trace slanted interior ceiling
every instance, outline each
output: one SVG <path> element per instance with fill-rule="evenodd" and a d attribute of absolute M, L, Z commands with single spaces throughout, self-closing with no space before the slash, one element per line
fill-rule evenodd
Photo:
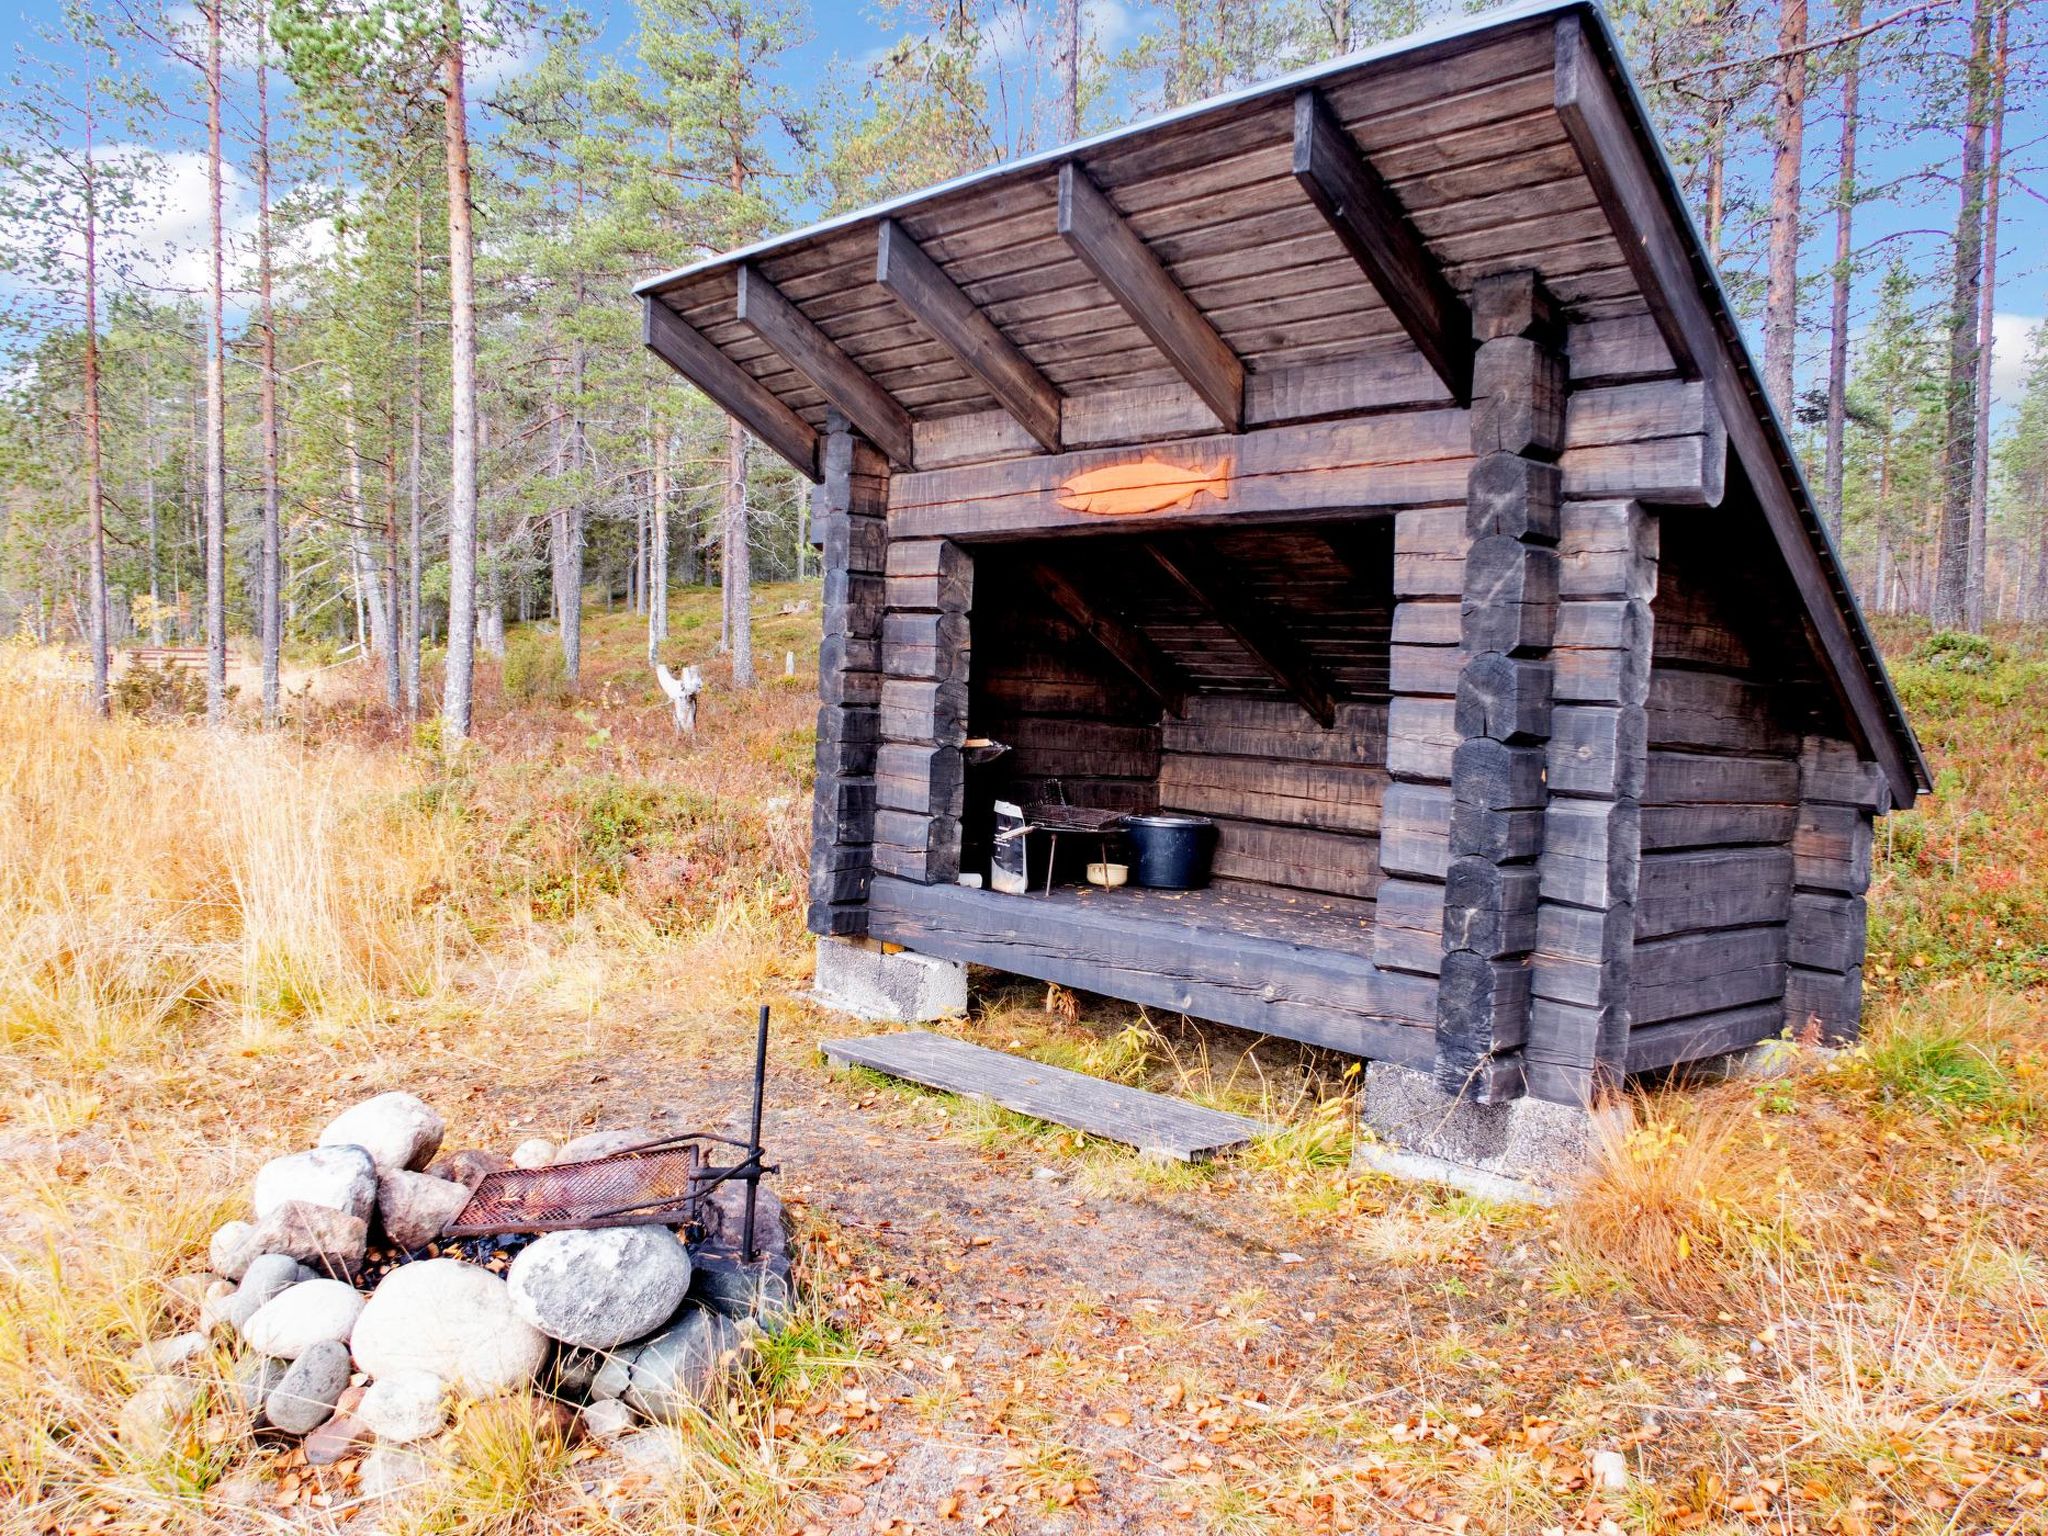
<path fill-rule="evenodd" d="M 1553 23 L 1546 17 L 1484 39 L 1368 63 L 1321 86 L 1326 101 L 1399 200 L 1459 294 L 1487 272 L 1534 268 L 1575 320 L 1645 314 L 1646 305 L 1554 108 Z M 1252 374 L 1412 345 L 1292 175 L 1292 103 L 1285 98 L 1232 104 L 1195 122 L 1128 135 L 1078 161 Z M 1058 390 L 1070 396 L 1112 387 L 1179 383 L 1179 376 L 1070 250 L 1056 231 L 1057 170 L 1043 167 L 927 200 L 897 214 L 899 224 Z M 934 419 L 996 407 L 988 392 L 875 281 L 877 220 L 829 232 L 763 256 L 758 270 L 917 419 Z M 736 274 L 725 266 L 684 279 L 661 298 L 813 426 L 824 424 L 827 403 L 813 385 L 735 318 Z"/>

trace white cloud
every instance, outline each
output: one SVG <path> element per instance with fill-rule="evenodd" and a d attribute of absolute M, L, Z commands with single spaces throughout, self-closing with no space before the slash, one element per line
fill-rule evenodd
<path fill-rule="evenodd" d="M 2010 405 L 2017 401 L 2024 388 L 2028 355 L 2035 330 L 2043 324 L 2044 316 L 2000 311 L 1993 315 L 1993 353 L 1991 387 L 1994 402 Z"/>

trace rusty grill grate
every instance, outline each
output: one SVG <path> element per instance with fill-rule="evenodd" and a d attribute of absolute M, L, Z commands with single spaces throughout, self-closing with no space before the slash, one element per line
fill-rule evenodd
<path fill-rule="evenodd" d="M 700 1149 L 695 1138 L 668 1138 L 592 1160 L 533 1169 L 510 1169 L 487 1174 L 475 1187 L 467 1204 L 444 1235 L 452 1237 L 644 1224 L 678 1225 L 693 1219 L 704 1186 Z"/>
<path fill-rule="evenodd" d="M 1122 811 L 1073 805 L 1055 801 L 1033 801 L 1023 807 L 1025 819 L 1033 827 L 1044 831 L 1092 834 L 1106 834 L 1118 830 L 1127 815 Z"/>

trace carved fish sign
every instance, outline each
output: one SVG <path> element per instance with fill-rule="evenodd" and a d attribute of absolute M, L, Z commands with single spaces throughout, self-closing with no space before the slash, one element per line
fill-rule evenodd
<path fill-rule="evenodd" d="M 1105 466 L 1076 475 L 1058 487 L 1057 500 L 1062 507 L 1087 514 L 1112 517 L 1152 514 L 1177 506 L 1191 507 L 1199 494 L 1206 493 L 1220 501 L 1228 499 L 1231 464 L 1227 458 L 1206 469 L 1186 468 L 1151 457 L 1134 462 Z"/>

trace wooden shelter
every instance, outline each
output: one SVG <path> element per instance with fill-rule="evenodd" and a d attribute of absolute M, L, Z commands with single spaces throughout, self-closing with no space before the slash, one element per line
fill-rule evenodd
<path fill-rule="evenodd" d="M 643 284 L 647 345 L 811 480 L 826 573 L 810 925 L 1415 1067 L 1469 1100 L 1586 1103 L 1602 1080 L 1728 1052 L 1787 1030 L 1855 1033 L 1873 818 L 1927 786 L 1924 762 L 1602 14 L 1579 0 L 1491 14 L 702 262 Z M 1189 893 L 1087 888 L 1064 863 L 1023 896 L 980 887 L 995 799 L 1206 814 L 1219 825 L 1213 884 Z M 965 762 L 962 743 L 990 737 L 1012 749 L 988 769 Z"/>

